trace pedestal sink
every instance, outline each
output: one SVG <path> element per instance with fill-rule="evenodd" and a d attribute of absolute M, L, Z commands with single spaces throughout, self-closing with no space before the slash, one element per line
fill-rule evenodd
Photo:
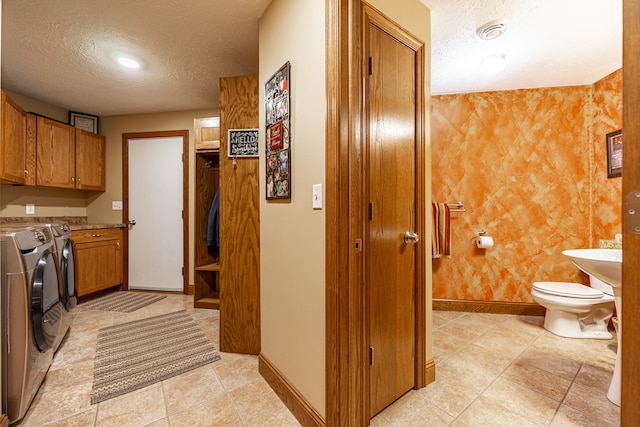
<path fill-rule="evenodd" d="M 622 300 L 622 284 L 621 280 L 622 272 L 622 249 L 574 249 L 563 251 L 563 255 L 567 256 L 579 269 L 586 273 L 594 276 L 613 287 L 616 311 L 618 318 L 618 330 L 617 351 L 613 377 L 607 395 L 608 399 L 615 404 L 620 406 L 621 398 L 621 374 Z"/>

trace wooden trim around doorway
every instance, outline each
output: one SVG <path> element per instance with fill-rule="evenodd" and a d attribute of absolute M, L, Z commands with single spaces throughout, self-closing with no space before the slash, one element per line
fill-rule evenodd
<path fill-rule="evenodd" d="M 183 231 L 183 294 L 188 294 L 189 290 L 189 231 L 189 134 L 189 130 L 175 130 L 173 131 L 161 131 L 126 133 L 122 133 L 122 157 L 123 179 L 122 183 L 123 205 L 123 215 L 122 219 L 123 223 L 128 224 L 129 218 L 129 201 L 128 186 L 129 182 L 128 167 L 128 139 L 176 137 L 182 137 L 183 141 L 182 157 L 183 167 L 183 204 L 182 209 Z M 124 273 L 123 271 L 124 283 L 121 290 L 128 290 L 128 250 L 129 246 L 128 233 L 128 227 L 125 227 L 124 232 Z"/>
<path fill-rule="evenodd" d="M 623 33 L 623 87 L 622 91 L 623 103 L 622 111 L 623 119 L 624 143 L 623 147 L 624 167 L 622 175 L 622 198 L 621 202 L 622 226 L 624 246 L 624 259 L 622 265 L 622 279 L 624 290 L 622 294 L 622 305 L 624 309 L 624 328 L 621 328 L 621 355 L 621 427 L 638 426 L 638 402 L 640 398 L 640 370 L 637 366 L 640 356 L 640 341 L 638 337 L 640 330 L 640 321 L 636 313 L 640 306 L 640 274 L 638 269 L 640 257 L 640 236 L 637 232 L 635 215 L 631 214 L 628 200 L 634 199 L 640 186 L 640 122 L 638 116 L 640 109 L 640 1 L 624 0 L 622 29 Z"/>

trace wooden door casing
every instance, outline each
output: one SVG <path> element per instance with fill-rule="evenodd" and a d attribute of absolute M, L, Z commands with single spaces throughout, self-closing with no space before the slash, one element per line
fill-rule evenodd
<path fill-rule="evenodd" d="M 640 235 L 635 231 L 634 216 L 627 212 L 629 208 L 625 206 L 628 195 L 634 195 L 640 188 L 640 145 L 637 140 L 640 136 L 640 122 L 638 116 L 640 109 L 640 3 L 636 1 L 624 0 L 623 5 L 623 119 L 624 141 L 623 147 L 624 169 L 622 176 L 622 211 L 624 251 L 622 267 L 622 282 L 624 289 L 622 296 L 624 311 L 624 326 L 621 330 L 622 347 L 621 422 L 622 427 L 638 425 L 638 401 L 640 397 L 640 371 L 637 367 L 637 362 L 640 358 L 640 341 L 636 338 L 640 332 L 640 322 L 635 314 L 640 302 Z"/>

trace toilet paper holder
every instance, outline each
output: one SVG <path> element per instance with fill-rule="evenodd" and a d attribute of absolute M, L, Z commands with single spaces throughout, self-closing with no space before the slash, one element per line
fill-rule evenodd
<path fill-rule="evenodd" d="M 475 232 L 477 234 L 475 235 L 481 236 L 486 234 L 486 231 L 484 230 L 479 230 Z"/>

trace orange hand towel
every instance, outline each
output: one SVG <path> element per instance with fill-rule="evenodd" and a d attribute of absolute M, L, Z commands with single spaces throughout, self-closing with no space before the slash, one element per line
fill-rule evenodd
<path fill-rule="evenodd" d="M 432 203 L 433 218 L 432 231 L 432 258 L 450 257 L 451 253 L 450 244 L 450 213 L 448 205 L 445 203 Z"/>

